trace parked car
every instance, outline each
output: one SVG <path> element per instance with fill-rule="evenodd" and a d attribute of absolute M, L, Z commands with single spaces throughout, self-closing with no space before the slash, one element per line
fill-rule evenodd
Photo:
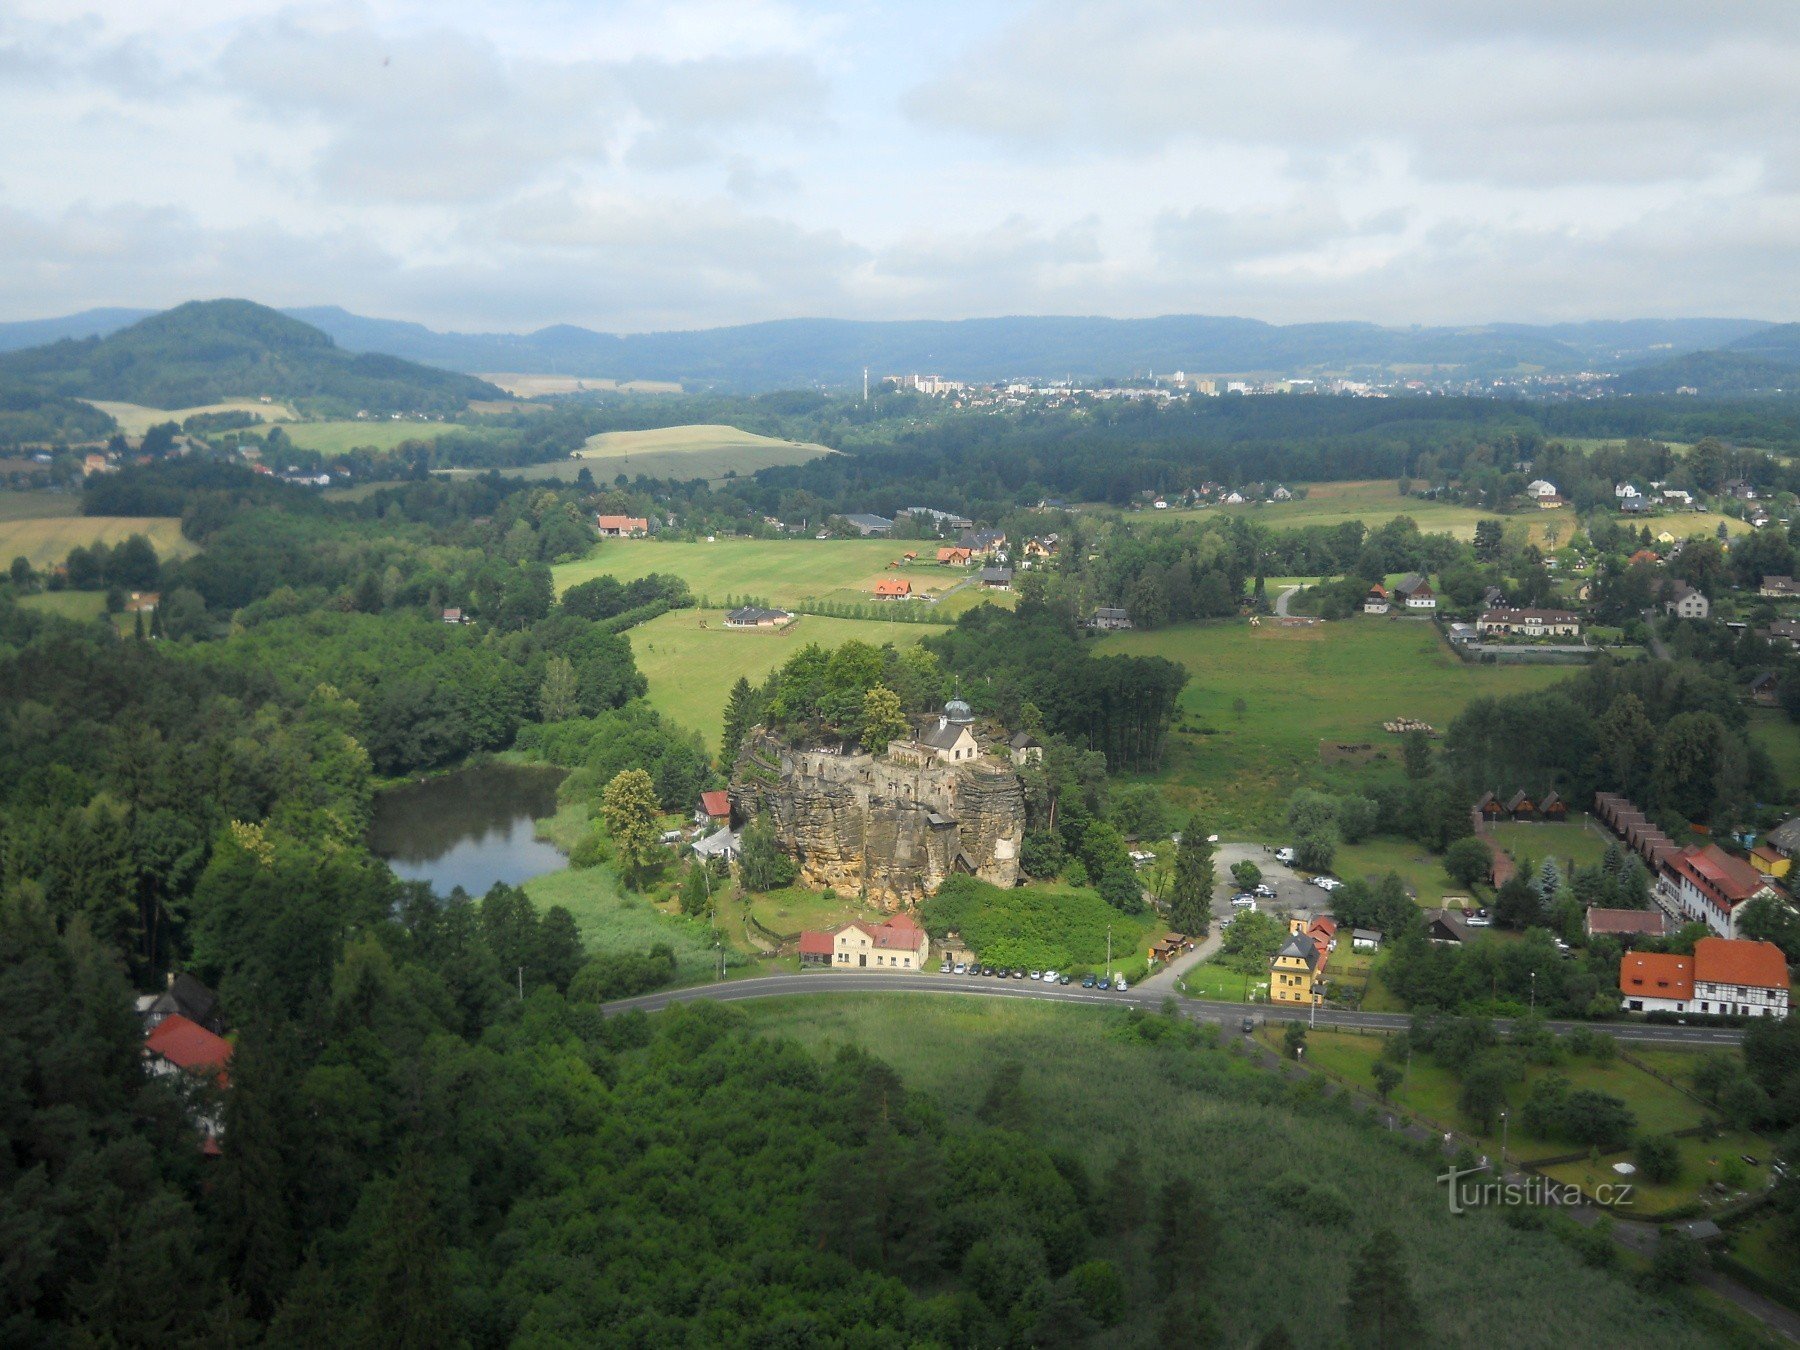
<path fill-rule="evenodd" d="M 1094 975 L 1090 973 L 1083 977 L 1081 987 L 1085 989 L 1091 989 L 1095 987 L 1096 983 L 1096 979 Z"/>
<path fill-rule="evenodd" d="M 959 962 L 954 965 L 954 973 L 960 975 L 966 975 L 968 971 L 967 963 Z"/>
<path fill-rule="evenodd" d="M 1041 977 L 1044 982 L 1049 983 L 1055 983 L 1057 978 L 1057 972 L 1052 969 L 1048 969 L 1043 972 Z"/>
<path fill-rule="evenodd" d="M 1128 990 L 1128 985 L 1124 976 L 1121 974 L 1115 977 L 1114 989 L 1119 992 L 1124 992 Z"/>
<path fill-rule="evenodd" d="M 952 964 L 947 960 L 940 965 L 940 973 L 950 973 L 952 970 Z"/>
<path fill-rule="evenodd" d="M 981 967 L 980 975 L 992 977 L 995 973 L 994 968 L 988 964 Z"/>
<path fill-rule="evenodd" d="M 1283 847 L 1276 850 L 1274 855 L 1277 861 L 1290 866 L 1297 860 L 1295 850 L 1291 847 Z"/>
<path fill-rule="evenodd" d="M 1058 984 L 1062 986 L 1066 986 L 1070 984 L 1071 978 L 1067 973 L 1058 975 Z"/>
<path fill-rule="evenodd" d="M 1312 877 L 1311 884 L 1328 893 L 1332 892 L 1343 887 L 1345 883 L 1333 877 L 1325 876 Z"/>
<path fill-rule="evenodd" d="M 1472 927 L 1486 927 L 1491 926 L 1492 920 L 1485 910 L 1465 911 L 1462 917 L 1466 926 Z"/>
<path fill-rule="evenodd" d="M 1242 894 L 1233 897 L 1232 904 L 1234 908 L 1255 910 L 1256 905 L 1256 899 L 1253 895 Z"/>
<path fill-rule="evenodd" d="M 1266 883 L 1260 883 L 1253 887 L 1252 892 L 1255 896 L 1265 898 L 1275 898 L 1277 893 L 1275 889 L 1270 885 Z"/>
<path fill-rule="evenodd" d="M 1248 1035 L 1253 1033 L 1255 1026 L 1255 1022 L 1253 1016 L 1245 1016 L 1242 1020 L 1241 1027 L 1244 1034 Z"/>
<path fill-rule="evenodd" d="M 1042 970 L 1034 969 L 1028 972 L 1030 980 L 1038 981 L 1042 979 L 1043 974 Z"/>
<path fill-rule="evenodd" d="M 1015 979 L 1024 979 L 1026 971 L 1022 968 L 1014 968 L 1011 972 L 1011 977 Z"/>

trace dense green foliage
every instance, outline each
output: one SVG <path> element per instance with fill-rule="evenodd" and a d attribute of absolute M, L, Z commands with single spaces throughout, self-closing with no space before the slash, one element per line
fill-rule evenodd
<path fill-rule="evenodd" d="M 954 876 L 922 906 L 921 921 L 935 940 L 953 931 L 988 964 L 1011 967 L 1102 970 L 1106 963 L 1108 929 L 1115 928 L 1113 953 L 1120 962 L 1135 955 L 1135 941 L 1141 930 L 1138 924 L 1123 925 L 1116 910 L 1093 890 L 1023 888 L 1004 890 L 972 877 Z"/>
<path fill-rule="evenodd" d="M 312 404 L 337 412 L 436 412 L 461 410 L 471 399 L 504 398 L 503 392 L 476 378 L 376 354 L 344 352 L 320 331 L 250 301 L 224 300 L 187 303 L 103 338 L 69 339 L 50 345 L 0 355 L 0 378 L 69 396 L 123 401 L 165 408 L 191 407 L 234 397 L 268 396 Z"/>
<path fill-rule="evenodd" d="M 0 448 L 100 439 L 114 428 L 113 418 L 88 403 L 0 377 Z"/>

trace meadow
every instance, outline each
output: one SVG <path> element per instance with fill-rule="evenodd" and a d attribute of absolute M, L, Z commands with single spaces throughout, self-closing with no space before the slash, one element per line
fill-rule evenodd
<path fill-rule="evenodd" d="M 93 406 L 113 417 L 125 435 L 140 437 L 152 426 L 172 421 L 178 424 L 199 413 L 246 412 L 263 421 L 291 421 L 297 417 L 295 410 L 285 403 L 266 403 L 250 398 L 234 398 L 211 404 L 168 410 L 123 402 L 88 400 Z"/>
<path fill-rule="evenodd" d="M 40 491 L 0 491 L 0 522 L 60 517 L 66 517 L 79 508 L 80 498 L 75 494 Z"/>
<path fill-rule="evenodd" d="M 1500 696 L 1548 686 L 1570 673 L 1554 667 L 1470 666 L 1455 657 L 1429 622 L 1358 618 L 1296 629 L 1231 621 L 1107 635 L 1095 647 L 1099 654 L 1158 655 L 1179 662 L 1189 670 L 1164 771 L 1158 777 L 1186 807 L 1202 809 L 1216 828 L 1244 837 L 1261 837 L 1281 826 L 1287 797 L 1301 785 L 1342 786 L 1355 782 L 1365 757 L 1374 767 L 1398 768 L 1401 738 L 1383 731 L 1382 723 L 1400 717 L 1419 718 L 1442 730 L 1466 703 L 1480 695 Z M 1368 745 L 1373 749 L 1342 765 L 1327 763 L 1337 744 Z"/>
<path fill-rule="evenodd" d="M 610 867 L 598 866 L 584 869 L 568 868 L 531 878 L 522 885 L 526 894 L 541 909 L 560 904 L 573 914 L 585 945 L 591 951 L 645 952 L 654 944 L 665 943 L 675 951 L 679 983 L 691 983 L 713 978 L 717 964 L 714 931 L 707 922 L 660 909 L 649 896 L 625 893 Z M 724 950 L 728 966 L 742 970 L 748 958 L 728 944 Z"/>
<path fill-rule="evenodd" d="M 682 577 L 698 601 L 722 604 L 727 597 L 751 596 L 775 605 L 793 605 L 809 599 L 872 603 L 875 583 L 886 576 L 903 576 L 912 583 L 914 593 L 941 594 L 970 576 L 968 570 L 925 564 L 890 570 L 888 564 L 900 559 L 905 551 L 925 551 L 918 543 L 876 540 L 768 540 L 727 538 L 711 542 L 640 540 L 605 540 L 587 558 L 552 569 L 557 591 L 604 574 L 626 581 L 654 572 Z M 886 602 L 917 606 L 921 601 Z"/>
<path fill-rule="evenodd" d="M 520 398 L 529 398 L 594 391 L 614 391 L 648 393 L 681 393 L 681 387 L 678 383 L 652 380 L 629 380 L 622 382 L 607 378 L 518 373 L 493 373 L 476 376 Z"/>
<path fill-rule="evenodd" d="M 105 613 L 105 594 L 97 591 L 65 591 L 39 592 L 18 597 L 18 603 L 22 608 L 31 609 L 80 622 L 88 622 L 102 617 Z M 120 615 L 125 628 L 133 626 L 134 615 Z"/>
<path fill-rule="evenodd" d="M 1572 812 L 1566 822 L 1502 823 L 1492 826 L 1493 836 L 1515 860 L 1531 859 L 1540 866 L 1546 857 L 1553 857 L 1566 874 L 1570 861 L 1584 868 L 1598 865 L 1613 838 L 1599 827 L 1591 825 L 1586 814 Z"/>
<path fill-rule="evenodd" d="M 116 545 L 135 533 L 147 537 L 162 560 L 187 558 L 198 550 L 194 544 L 182 536 L 179 519 L 156 517 L 97 517 L 70 515 L 66 516 L 6 519 L 0 516 L 0 559 L 7 561 L 23 555 L 34 568 L 42 570 L 63 562 L 74 547 L 93 547 L 97 543 Z"/>
<path fill-rule="evenodd" d="M 1194 1343 L 1250 1344 L 1279 1325 L 1297 1339 L 1335 1344 L 1342 1339 L 1342 1288 L 1354 1252 L 1378 1225 L 1391 1229 L 1431 1324 L 1428 1344 L 1489 1347 L 1500 1325 L 1510 1347 L 1614 1343 L 1618 1326 L 1631 1324 L 1634 1343 L 1703 1345 L 1708 1338 L 1673 1315 L 1646 1316 L 1642 1297 L 1622 1278 L 1587 1270 L 1549 1235 L 1511 1230 L 1491 1211 L 1452 1216 L 1434 1176 L 1439 1168 L 1399 1137 L 1291 1087 L 1236 1056 L 1138 1035 L 1126 1012 L 976 997 L 841 995 L 738 1004 L 751 1027 L 796 1039 L 825 1060 L 845 1046 L 858 1046 L 894 1067 L 911 1089 L 930 1095 L 950 1125 L 973 1125 L 995 1071 L 1016 1065 L 1032 1133 L 1049 1148 L 1081 1159 L 1108 1209 L 1140 1199 L 1154 1216 L 1161 1185 L 1174 1176 L 1192 1177 L 1207 1198 L 1212 1219 L 1202 1296 L 1217 1306 L 1217 1323 Z M 1147 1186 L 1141 1197 L 1110 1191 L 1106 1171 L 1129 1145 L 1138 1149 Z M 1145 1270 L 1144 1236 L 1119 1238 L 1096 1233 L 1094 1251 L 1131 1271 Z M 1432 1292 L 1448 1252 L 1459 1270 L 1480 1272 L 1479 1284 L 1452 1305 Z M 1108 1345 L 1166 1345 L 1151 1314 L 1108 1334 Z"/>
<path fill-rule="evenodd" d="M 1800 730 L 1780 709 L 1750 708 L 1749 734 L 1752 740 L 1769 754 L 1791 797 L 1800 794 Z"/>
<path fill-rule="evenodd" d="M 716 750 L 724 709 L 731 686 L 742 676 L 757 684 L 804 645 L 814 642 L 829 649 L 853 638 L 877 645 L 891 643 L 902 648 L 940 630 L 931 625 L 876 622 L 802 616 L 786 636 L 768 631 L 739 631 L 723 628 L 723 610 L 673 610 L 627 632 L 637 665 L 649 683 L 648 700 L 657 710 L 683 726 L 700 732 L 710 749 Z"/>
<path fill-rule="evenodd" d="M 734 475 L 747 476 L 761 469 L 799 464 L 834 452 L 823 446 L 764 436 L 719 424 L 697 424 L 641 430 L 606 432 L 589 437 L 582 449 L 569 458 L 512 471 L 514 477 L 573 481 L 585 467 L 597 483 L 611 483 L 620 473 L 631 479 L 641 476 L 685 481 L 698 478 L 716 482 Z"/>
<path fill-rule="evenodd" d="M 355 449 L 390 450 L 409 441 L 430 442 L 450 433 L 480 438 L 490 434 L 487 428 L 440 422 L 423 422 L 413 419 L 391 420 L 366 420 L 345 419 L 291 423 L 282 429 L 296 447 L 336 457 Z"/>

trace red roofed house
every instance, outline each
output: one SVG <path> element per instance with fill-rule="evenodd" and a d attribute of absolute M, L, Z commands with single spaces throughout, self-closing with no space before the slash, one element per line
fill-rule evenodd
<path fill-rule="evenodd" d="M 972 560 L 972 550 L 968 548 L 950 546 L 937 549 L 937 561 L 941 564 L 949 565 L 968 566 Z"/>
<path fill-rule="evenodd" d="M 1600 935 L 1620 935 L 1660 937 L 1667 933 L 1667 919 L 1661 910 L 1641 910 L 1589 907 L 1585 915 L 1585 931 L 1589 937 Z"/>
<path fill-rule="evenodd" d="M 728 793 L 723 790 L 701 792 L 700 797 L 700 804 L 694 815 L 694 824 L 702 824 L 728 821 L 730 814 L 730 802 Z"/>
<path fill-rule="evenodd" d="M 144 1051 L 147 1064 L 151 1072 L 161 1075 L 185 1072 L 204 1078 L 211 1077 L 221 1088 L 229 1085 L 227 1070 L 232 1050 L 230 1042 L 179 1014 L 169 1014 L 161 1019 L 145 1038 Z"/>
<path fill-rule="evenodd" d="M 1780 898 L 1772 880 L 1747 862 L 1728 854 L 1710 843 L 1702 848 L 1689 848 L 1667 859 L 1667 868 L 1674 883 L 1677 902 L 1688 919 L 1704 921 L 1713 932 L 1724 938 L 1735 938 L 1737 918 L 1746 902 L 1764 895 Z"/>
<path fill-rule="evenodd" d="M 909 598 L 912 590 L 910 581 L 902 578 L 885 578 L 877 581 L 874 590 L 875 598 L 884 600 L 903 599 Z"/>
<path fill-rule="evenodd" d="M 801 934 L 802 964 L 816 964 L 827 959 L 833 969 L 876 969 L 917 971 L 923 969 L 929 953 L 929 937 L 909 915 L 900 912 L 878 925 L 855 921 L 828 932 L 809 930 Z"/>
<path fill-rule="evenodd" d="M 602 514 L 596 516 L 596 527 L 601 537 L 615 537 L 642 536 L 648 533 L 648 518 L 637 518 L 620 515 L 610 515 Z"/>
<path fill-rule="evenodd" d="M 1694 958 L 1657 953 L 1629 952 L 1622 957 L 1620 975 L 1623 1010 L 1638 1012 L 1687 1012 L 1694 998 Z"/>
<path fill-rule="evenodd" d="M 1696 942 L 1694 960 L 1694 996 L 1699 1000 L 1699 1012 L 1786 1018 L 1789 1006 L 1789 971 L 1781 949 L 1772 943 L 1707 937 Z"/>

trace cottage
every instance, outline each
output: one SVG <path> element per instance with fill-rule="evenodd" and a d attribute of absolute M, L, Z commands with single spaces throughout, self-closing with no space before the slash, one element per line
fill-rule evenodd
<path fill-rule="evenodd" d="M 603 537 L 642 537 L 648 533 L 648 519 L 620 515 L 598 514 L 596 518 L 596 526 L 599 534 Z"/>
<path fill-rule="evenodd" d="M 1777 851 L 1785 858 L 1791 860 L 1800 855 L 1800 817 L 1795 817 L 1785 822 L 1768 833 L 1764 839 L 1764 843 Z"/>
<path fill-rule="evenodd" d="M 1357 951 L 1374 951 L 1379 949 L 1383 941 L 1383 935 L 1381 931 L 1357 928 L 1352 930 L 1352 950 Z"/>
<path fill-rule="evenodd" d="M 1679 618 L 1701 620 L 1708 618 L 1710 614 L 1710 602 L 1704 594 L 1687 583 L 1677 580 L 1672 583 L 1668 595 L 1662 604 L 1665 611 Z"/>
<path fill-rule="evenodd" d="M 1487 791 L 1477 802 L 1475 811 L 1484 821 L 1491 822 L 1506 819 L 1506 810 L 1492 791 Z"/>
<path fill-rule="evenodd" d="M 170 1016 L 180 1016 L 209 1032 L 217 1034 L 223 1031 L 218 999 L 215 993 L 190 973 L 184 972 L 177 974 L 170 972 L 167 977 L 165 990 L 160 993 L 141 995 L 136 1001 L 136 1009 L 146 1032 L 152 1031 Z"/>
<path fill-rule="evenodd" d="M 801 934 L 802 964 L 826 964 L 833 970 L 870 969 L 895 971 L 922 970 L 929 955 L 929 936 L 908 914 L 900 913 L 879 925 L 856 920 L 828 932 L 809 930 Z"/>
<path fill-rule="evenodd" d="M 727 826 L 723 826 L 712 835 L 696 840 L 691 847 L 691 851 L 700 862 L 709 862 L 715 859 L 722 859 L 727 862 L 735 861 L 739 854 L 739 836 Z"/>
<path fill-rule="evenodd" d="M 1784 1018 L 1789 1010 L 1789 980 L 1787 964 L 1779 948 L 1772 943 L 1709 937 L 1697 941 L 1693 957 L 1633 952 L 1622 957 L 1620 983 L 1623 1009 L 1632 1012 L 1696 1012 L 1701 1014 Z"/>
<path fill-rule="evenodd" d="M 160 592 L 139 592 L 135 591 L 130 593 L 124 608 L 126 613 L 151 613 L 160 605 Z"/>
<path fill-rule="evenodd" d="M 724 622 L 726 627 L 736 629 L 759 629 L 778 628 L 792 621 L 795 616 L 787 611 L 750 606 L 744 606 L 727 613 Z"/>
<path fill-rule="evenodd" d="M 703 791 L 693 817 L 695 825 L 722 824 L 728 822 L 731 810 L 729 795 L 725 790 Z"/>
<path fill-rule="evenodd" d="M 1527 495 L 1535 499 L 1541 500 L 1559 495 L 1557 486 L 1550 481 L 1538 479 L 1528 483 L 1526 489 Z"/>
<path fill-rule="evenodd" d="M 1448 909 L 1430 908 L 1422 912 L 1428 940 L 1435 945 L 1461 945 L 1472 939 L 1472 933 L 1459 915 Z"/>
<path fill-rule="evenodd" d="M 1535 804 L 1524 791 L 1520 789 L 1505 804 L 1506 810 L 1511 819 L 1518 821 L 1529 821 L 1537 819 L 1537 810 Z"/>
<path fill-rule="evenodd" d="M 1030 732 L 1022 731 L 1013 736 L 1008 743 L 1010 756 L 1015 766 L 1022 767 L 1028 763 L 1042 762 L 1043 750 L 1041 743 Z"/>
<path fill-rule="evenodd" d="M 1750 699 L 1761 706 L 1773 707 L 1779 705 L 1779 679 L 1773 671 L 1762 671 L 1752 676 L 1747 685 L 1747 692 Z"/>
<path fill-rule="evenodd" d="M 975 555 L 986 555 L 1000 552 L 1005 549 L 1008 541 L 1005 532 L 996 530 L 984 530 L 980 531 L 966 531 L 958 539 L 959 546 L 968 549 Z"/>
<path fill-rule="evenodd" d="M 1772 644 L 1795 648 L 1800 648 L 1800 620 L 1780 619 L 1771 622 L 1768 627 L 1759 631 L 1759 635 Z"/>
<path fill-rule="evenodd" d="M 1543 820 L 1554 822 L 1565 821 L 1567 814 L 1567 805 L 1556 792 L 1551 791 L 1538 802 L 1538 813 Z"/>
<path fill-rule="evenodd" d="M 912 594 L 911 581 L 904 578 L 884 578 L 877 581 L 874 590 L 874 597 L 878 600 L 902 600 L 910 598 Z"/>
<path fill-rule="evenodd" d="M 1433 592 L 1426 578 L 1419 574 L 1407 574 L 1393 587 L 1393 596 L 1399 600 L 1406 609 L 1426 611 L 1435 610 L 1437 603 Z"/>
<path fill-rule="evenodd" d="M 1298 920 L 1290 920 L 1290 937 L 1271 959 L 1270 998 L 1273 1003 L 1308 1004 L 1321 997 L 1327 956 L 1315 939 L 1300 928 Z"/>
<path fill-rule="evenodd" d="M 1792 868 L 1792 860 L 1781 852 L 1777 847 L 1766 840 L 1752 849 L 1749 856 L 1750 863 L 1757 871 L 1776 881 L 1780 881 L 1789 875 Z"/>
<path fill-rule="evenodd" d="M 1127 609 L 1112 607 L 1098 607 L 1086 623 L 1087 628 L 1098 631 L 1115 631 L 1132 629 L 1133 625 Z"/>
<path fill-rule="evenodd" d="M 1363 612 L 1373 614 L 1386 614 L 1389 609 L 1389 600 L 1387 590 L 1381 583 L 1377 582 L 1370 589 L 1363 603 Z"/>
<path fill-rule="evenodd" d="M 970 549 L 958 546 L 942 547 L 937 550 L 937 560 L 940 564 L 954 566 L 969 566 L 973 557 Z"/>
<path fill-rule="evenodd" d="M 1765 598 L 1793 598 L 1800 597 L 1800 583 L 1790 576 L 1765 575 L 1762 580 L 1758 595 Z"/>
<path fill-rule="evenodd" d="M 146 1066 L 151 1073 L 163 1076 L 185 1072 L 199 1079 L 211 1081 L 220 1087 L 229 1086 L 228 1068 L 232 1052 L 231 1044 L 222 1037 L 178 1013 L 169 1013 L 161 1018 L 146 1037 L 143 1049 Z"/>
<path fill-rule="evenodd" d="M 978 582 L 984 589 L 1011 590 L 1014 573 L 1011 567 L 997 566 L 982 569 Z"/>

